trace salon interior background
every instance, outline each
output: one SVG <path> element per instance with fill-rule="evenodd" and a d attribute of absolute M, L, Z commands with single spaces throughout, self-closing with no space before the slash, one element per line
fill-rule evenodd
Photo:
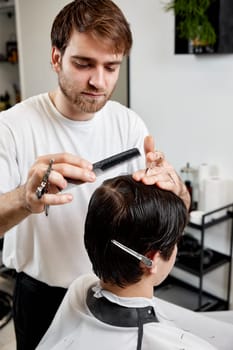
<path fill-rule="evenodd" d="M 131 63 L 131 77 L 130 81 L 131 107 L 143 117 L 155 138 L 158 148 L 164 151 L 167 157 L 178 171 L 188 160 L 194 167 L 204 162 L 218 165 L 221 173 L 233 177 L 233 161 L 231 153 L 233 149 L 233 139 L 232 135 L 233 125 L 233 54 L 208 56 L 180 55 L 174 55 L 174 21 L 172 12 L 166 13 L 163 9 L 163 5 L 166 0 L 115 0 L 125 13 L 129 20 L 134 34 L 134 44 L 130 59 Z M 56 77 L 51 70 L 49 63 L 50 42 L 48 33 L 53 16 L 68 0 L 45 1 L 25 0 L 16 0 L 20 20 L 19 47 L 23 41 L 21 60 L 21 86 L 23 98 L 49 89 L 56 85 Z"/>
<path fill-rule="evenodd" d="M 188 162 L 196 168 L 204 162 L 218 167 L 220 175 L 233 178 L 233 139 L 232 135 L 233 127 L 233 54 L 208 56 L 180 55 L 174 55 L 174 18 L 172 12 L 166 13 L 163 8 L 165 0 L 115 0 L 125 13 L 131 25 L 134 37 L 134 44 L 130 59 L 130 96 L 131 106 L 145 121 L 149 128 L 150 132 L 155 138 L 157 147 L 165 152 L 167 158 L 175 167 L 178 172 Z M 20 72 L 21 90 L 23 98 L 52 89 L 56 84 L 56 76 L 52 71 L 49 63 L 50 59 L 50 44 L 49 35 L 51 22 L 54 16 L 69 0 L 58 0 L 54 1 L 40 0 L 15 0 L 17 16 L 18 38 L 20 61 Z M 217 282 L 217 274 L 213 279 Z"/>

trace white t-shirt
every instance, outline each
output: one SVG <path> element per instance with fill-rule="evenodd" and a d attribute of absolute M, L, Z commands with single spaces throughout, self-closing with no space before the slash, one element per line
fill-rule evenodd
<path fill-rule="evenodd" d="M 69 204 L 51 207 L 47 218 L 44 213 L 31 215 L 5 234 L 3 256 L 3 262 L 7 267 L 22 271 L 39 280 L 55 286 L 67 287 L 77 276 L 91 271 L 91 266 L 86 252 L 84 248 L 83 236 L 84 222 L 90 197 L 94 190 L 102 183 L 104 179 L 116 176 L 122 173 L 131 173 L 135 170 L 145 167 L 143 146 L 144 138 L 148 133 L 144 123 L 135 113 L 117 102 L 109 101 L 102 110 L 96 113 L 93 119 L 86 121 L 75 121 L 67 119 L 58 112 L 51 102 L 47 93 L 27 99 L 12 108 L 0 114 L 0 194 L 7 192 L 26 182 L 28 171 L 38 156 L 63 152 L 68 152 L 94 162 L 134 147 L 138 148 L 143 156 L 113 168 L 98 177 L 95 183 L 76 186 L 69 190 L 74 195 L 74 200 Z"/>
<path fill-rule="evenodd" d="M 137 347 L 138 327 L 123 327 L 113 326 L 100 321 L 94 317 L 89 310 L 86 301 L 87 291 L 91 286 L 95 286 L 95 297 L 104 297 L 113 302 L 125 307 L 141 307 L 152 306 L 159 321 L 160 322 L 146 323 L 143 327 L 142 350 L 216 350 L 216 348 L 203 339 L 181 328 L 177 328 L 174 321 L 169 321 L 169 316 L 164 314 L 159 298 L 123 298 L 101 289 L 98 284 L 98 279 L 92 275 L 85 275 L 77 279 L 71 284 L 58 310 L 52 323 L 36 349 L 37 350 L 75 350 L 79 349 L 112 350 L 117 350 L 121 349 L 128 350 L 136 350 Z M 184 308 L 182 312 L 190 314 L 189 317 L 191 323 L 192 317 L 196 317 L 195 313 Z M 179 307 L 177 309 L 177 318 L 180 317 Z M 189 326 L 187 323 L 183 326 L 187 329 Z M 205 321 L 206 317 L 200 316 L 201 319 Z"/>

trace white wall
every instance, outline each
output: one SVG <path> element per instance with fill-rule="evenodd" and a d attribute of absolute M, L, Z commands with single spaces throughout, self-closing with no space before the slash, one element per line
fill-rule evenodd
<path fill-rule="evenodd" d="M 128 18 L 134 33 L 134 45 L 131 56 L 131 107 L 142 116 L 155 138 L 157 147 L 165 152 L 166 156 L 178 171 L 189 161 L 194 167 L 204 162 L 219 165 L 220 174 L 233 177 L 233 159 L 232 155 L 233 147 L 233 55 L 214 55 L 208 56 L 174 55 L 174 18 L 172 12 L 166 13 L 163 8 L 165 1 L 153 0 L 116 0 L 115 2 L 122 8 Z"/>
<path fill-rule="evenodd" d="M 21 93 L 23 99 L 38 93 L 54 89 L 57 83 L 56 75 L 54 73 L 50 65 L 50 54 L 51 52 L 50 37 L 51 24 L 55 16 L 62 7 L 70 1 L 66 0 L 46 1 L 48 0 L 15 0 L 16 12 L 17 34 L 18 38 L 19 54 Z"/>

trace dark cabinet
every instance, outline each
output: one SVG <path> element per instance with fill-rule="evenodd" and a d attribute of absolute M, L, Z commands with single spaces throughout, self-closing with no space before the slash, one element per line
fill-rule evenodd
<path fill-rule="evenodd" d="M 178 34 L 178 29 L 180 22 L 180 18 L 178 17 L 175 18 L 175 54 L 185 54 L 189 53 L 194 54 L 213 54 L 215 53 L 220 54 L 224 54 L 233 53 L 233 38 L 232 34 L 233 28 L 233 0 L 214 0 L 211 4 L 207 11 L 207 14 L 209 21 L 213 27 L 216 35 L 216 41 L 214 45 L 193 45 L 192 42 L 184 39 L 181 39 Z"/>

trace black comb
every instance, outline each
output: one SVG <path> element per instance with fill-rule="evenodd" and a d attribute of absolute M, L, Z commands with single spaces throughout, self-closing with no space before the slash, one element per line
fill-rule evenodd
<path fill-rule="evenodd" d="M 131 159 L 135 157 L 140 155 L 140 153 L 138 149 L 137 148 L 133 148 L 128 150 L 109 157 L 103 160 L 93 163 L 93 171 L 99 170 L 104 171 L 121 163 Z"/>
<path fill-rule="evenodd" d="M 93 163 L 93 170 L 96 174 L 97 176 L 101 173 L 110 168 L 139 156 L 140 156 L 140 152 L 137 148 L 133 148 L 128 150 L 109 157 L 97 162 Z M 83 183 L 83 181 L 73 179 L 69 178 L 65 178 L 68 182 L 69 183 L 78 185 Z"/>

